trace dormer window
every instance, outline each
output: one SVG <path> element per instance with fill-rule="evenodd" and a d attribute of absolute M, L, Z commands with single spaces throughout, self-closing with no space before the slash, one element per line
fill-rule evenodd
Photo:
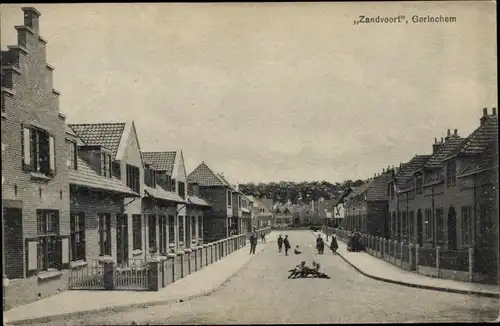
<path fill-rule="evenodd" d="M 68 164 L 70 169 L 77 170 L 77 159 L 78 155 L 77 146 L 76 142 L 68 140 L 67 142 L 69 149 L 69 153 Z"/>
<path fill-rule="evenodd" d="M 446 166 L 446 172 L 447 186 L 450 186 L 455 184 L 456 182 L 456 164 L 455 160 L 452 160 L 448 162 Z"/>
<path fill-rule="evenodd" d="M 185 199 L 185 183 L 183 182 L 178 182 L 178 193 L 181 198 Z"/>
<path fill-rule="evenodd" d="M 111 178 L 111 164 L 112 164 L 111 160 L 111 156 L 110 154 L 105 152 L 101 152 L 101 175 L 108 178 Z"/>
<path fill-rule="evenodd" d="M 176 180 L 172 178 L 171 181 L 171 189 L 169 189 L 173 192 L 176 192 Z"/>
<path fill-rule="evenodd" d="M 126 167 L 126 182 L 128 187 L 137 193 L 141 192 L 140 191 L 140 170 L 138 167 L 127 164 Z"/>
<path fill-rule="evenodd" d="M 152 187 L 152 188 L 156 187 L 156 171 L 150 167 L 146 167 L 144 171 L 144 182 L 148 187 Z"/>
<path fill-rule="evenodd" d="M 421 176 L 420 174 L 416 176 L 416 181 L 415 179 L 416 188 L 415 186 L 416 192 L 417 194 L 421 194 L 422 192 L 422 174 Z"/>

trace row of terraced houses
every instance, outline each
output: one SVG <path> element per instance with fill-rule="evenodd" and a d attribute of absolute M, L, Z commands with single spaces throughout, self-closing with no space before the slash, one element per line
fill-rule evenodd
<path fill-rule="evenodd" d="M 414 245 L 423 251 L 432 252 L 437 248 L 448 256 L 451 263 L 441 258 L 441 269 L 445 265 L 454 265 L 450 278 L 455 278 L 462 271 L 467 271 L 467 266 L 460 266 L 460 257 L 464 257 L 462 265 L 470 264 L 469 280 L 474 281 L 498 282 L 498 120 L 496 108 L 488 109 L 484 108 L 477 127 L 469 136 L 463 137 L 458 134 L 458 130 L 448 130 L 446 136 L 440 140 L 435 137 L 430 154 L 416 155 L 406 163 L 401 163 L 398 167 L 390 166 L 378 173 L 361 187 L 350 189 L 336 204 L 344 203 L 345 215 L 342 225 L 346 229 L 359 231 L 369 236 L 382 238 L 406 245 Z"/>
<path fill-rule="evenodd" d="M 259 200 L 246 197 L 221 174 L 214 172 L 204 161 L 190 173 L 186 173 L 183 150 L 142 152 L 134 122 L 82 124 L 66 124 L 66 116 L 59 111 L 59 92 L 53 88 L 53 67 L 46 62 L 46 41 L 39 33 L 39 12 L 33 8 L 24 8 L 24 25 L 15 27 L 18 34 L 18 43 L 1 52 L 2 71 L 1 106 L 2 163 L 2 217 L 3 225 L 2 262 L 4 278 L 10 281 L 5 293 L 8 307 L 32 301 L 67 289 L 69 270 L 87 265 L 92 260 L 113 260 L 119 266 L 127 266 L 131 260 L 144 259 L 150 254 L 164 255 L 236 234 L 242 234 L 264 224 L 252 222 L 252 204 Z"/>

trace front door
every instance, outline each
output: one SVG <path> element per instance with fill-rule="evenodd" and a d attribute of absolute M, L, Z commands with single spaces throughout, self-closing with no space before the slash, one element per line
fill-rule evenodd
<path fill-rule="evenodd" d="M 117 217 L 116 229 L 117 259 L 117 264 L 120 266 L 127 266 L 129 258 L 128 241 L 128 216 L 125 214 L 118 214 Z"/>
<path fill-rule="evenodd" d="M 417 242 L 421 247 L 423 244 L 423 228 L 422 213 L 420 209 L 417 212 Z"/>
<path fill-rule="evenodd" d="M 447 225 L 448 229 L 448 249 L 452 250 L 457 249 L 457 232 L 456 227 L 457 223 L 456 219 L 456 215 L 455 211 L 453 207 L 450 207 L 448 213 L 448 221 Z"/>

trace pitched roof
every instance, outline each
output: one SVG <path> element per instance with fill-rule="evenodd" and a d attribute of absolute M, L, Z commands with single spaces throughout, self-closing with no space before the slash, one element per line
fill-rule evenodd
<path fill-rule="evenodd" d="M 467 165 L 462 169 L 458 176 L 464 176 L 479 173 L 488 170 L 493 169 L 498 167 L 498 153 L 496 149 L 497 145 L 497 140 L 494 140 L 491 145 L 493 146 L 487 148 L 483 153 Z"/>
<path fill-rule="evenodd" d="M 130 195 L 131 196 L 140 197 L 140 195 L 132 190 L 124 184 L 120 180 L 113 177 L 109 178 L 99 175 L 95 170 L 82 159 L 79 156 L 77 159 L 77 164 L 78 170 L 71 169 L 69 172 L 69 183 L 75 185 L 82 186 L 94 189 L 98 189 Z"/>
<path fill-rule="evenodd" d="M 103 146 L 107 148 L 111 151 L 113 158 L 115 158 L 121 141 L 126 123 L 97 123 L 95 124 L 70 124 L 71 129 L 84 141 L 86 145 L 99 145 Z"/>
<path fill-rule="evenodd" d="M 492 139 L 497 139 L 498 135 L 498 119 L 497 115 L 490 115 L 486 117 L 484 125 L 481 125 L 475 130 L 445 159 L 449 159 L 455 156 L 460 155 L 481 155 L 488 146 Z"/>
<path fill-rule="evenodd" d="M 162 171 L 166 171 L 170 176 L 173 172 L 174 165 L 177 152 L 175 151 L 165 151 L 161 152 L 141 152 L 142 159 L 145 164 L 148 164 L 153 166 L 155 170 Z"/>
<path fill-rule="evenodd" d="M 436 153 L 432 155 L 423 167 L 428 169 L 439 168 L 443 166 L 443 160 L 447 157 L 464 141 L 464 138 L 458 136 L 452 135 L 442 144 L 440 148 Z"/>
<path fill-rule="evenodd" d="M 205 206 L 210 207 L 211 205 L 205 200 L 199 197 L 195 196 L 189 196 L 188 198 L 188 202 L 193 204 L 196 205 L 201 206 Z"/>
<path fill-rule="evenodd" d="M 388 200 L 388 196 L 387 189 L 388 183 L 392 177 L 392 175 L 389 171 L 376 177 L 368 184 L 366 194 L 366 201 L 377 201 Z"/>
<path fill-rule="evenodd" d="M 70 126 L 66 125 L 65 126 L 65 132 L 70 135 L 78 137 L 77 135 Z"/>
<path fill-rule="evenodd" d="M 396 175 L 397 184 L 400 188 L 405 186 L 409 182 L 413 179 L 413 173 L 422 168 L 430 158 L 432 155 L 416 155 L 408 162 L 403 165 Z"/>
<path fill-rule="evenodd" d="M 148 186 L 144 186 L 144 190 L 146 194 L 151 196 L 157 199 L 174 202 L 177 203 L 185 203 L 186 201 L 180 197 L 177 193 L 164 190 L 162 187 L 158 186 L 154 188 Z"/>
<path fill-rule="evenodd" d="M 443 170 L 438 170 L 429 176 L 424 182 L 423 186 L 425 186 L 428 184 L 440 183 L 440 182 L 444 181 L 444 177 L 442 171 Z"/>
<path fill-rule="evenodd" d="M 205 162 L 203 162 L 189 174 L 187 178 L 189 182 L 196 182 L 200 186 L 210 187 L 211 186 L 224 186 L 233 189 L 233 188 L 226 180 L 222 178 L 220 174 L 215 173 L 207 166 Z"/>

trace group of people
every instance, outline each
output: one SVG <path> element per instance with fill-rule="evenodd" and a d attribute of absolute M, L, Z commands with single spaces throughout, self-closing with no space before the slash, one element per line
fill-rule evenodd
<path fill-rule="evenodd" d="M 320 264 L 313 261 L 313 267 L 311 268 L 307 267 L 305 261 L 302 261 L 301 264 L 297 265 L 294 269 L 289 270 L 290 274 L 287 278 L 302 278 L 306 277 L 311 276 L 315 278 L 327 278 L 329 279 L 330 277 L 324 273 L 320 272 Z"/>
<path fill-rule="evenodd" d="M 318 252 L 318 254 L 322 254 L 324 253 L 325 243 L 321 235 L 318 235 L 316 239 L 316 248 Z M 329 247 L 333 254 L 334 253 L 335 254 L 338 248 L 338 244 L 336 239 L 334 235 L 330 235 L 332 239 Z"/>
<path fill-rule="evenodd" d="M 291 248 L 290 241 L 289 243 L 288 235 L 285 235 L 284 239 L 280 234 L 277 240 L 278 248 L 278 252 L 281 253 L 284 245 L 285 253 L 285 255 L 288 256 L 288 252 Z M 297 251 L 298 250 L 298 246 L 297 245 L 296 251 Z"/>
<path fill-rule="evenodd" d="M 254 231 L 251 236 L 250 239 L 250 254 L 255 254 L 255 250 L 257 245 L 257 235 L 255 231 Z M 261 239 L 262 244 L 266 243 L 266 235 L 263 230 L 260 235 Z"/>

